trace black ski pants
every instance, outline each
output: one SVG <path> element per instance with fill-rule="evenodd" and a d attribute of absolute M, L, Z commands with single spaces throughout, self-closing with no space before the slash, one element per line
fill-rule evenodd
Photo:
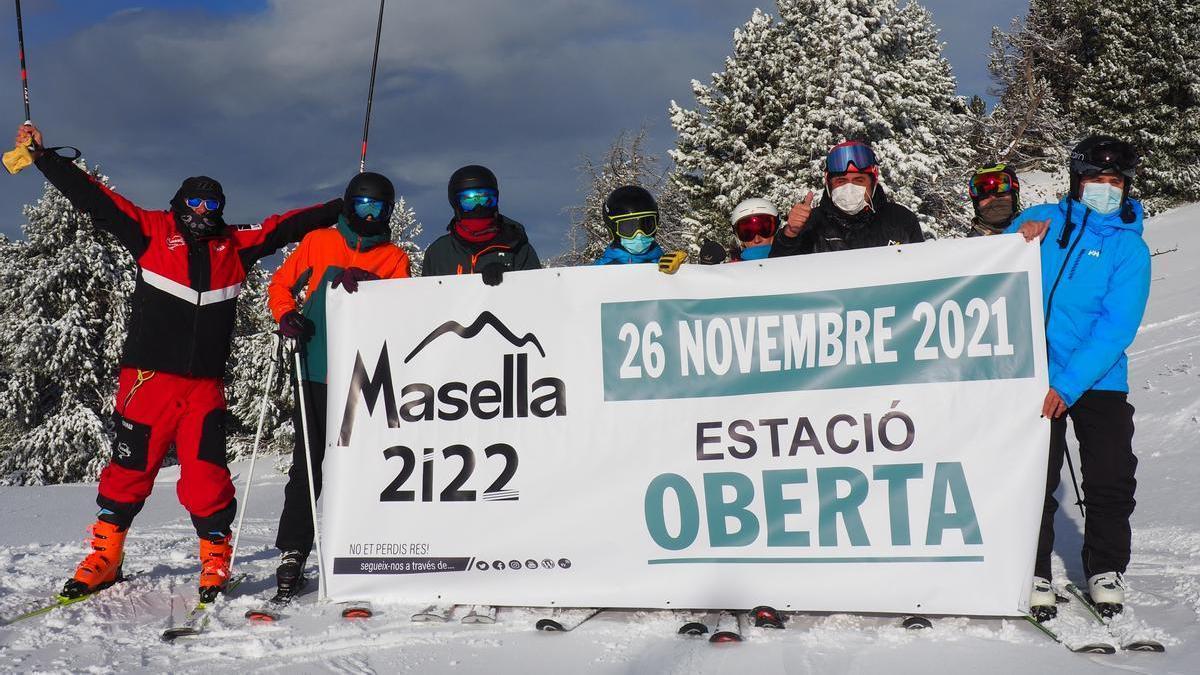
<path fill-rule="evenodd" d="M 288 474 L 289 478 L 284 491 L 284 507 L 281 515 L 275 546 L 281 551 L 298 550 L 306 555 L 311 551 L 314 541 L 314 530 L 309 499 L 305 449 L 299 405 L 293 411 L 293 423 L 295 431 L 292 464 Z M 313 467 L 315 495 L 320 496 L 322 483 L 322 464 L 324 456 L 325 442 L 327 387 L 325 383 L 305 382 L 306 404 L 309 444 L 312 449 L 311 463 Z M 297 402 L 301 400 L 293 380 L 293 393 Z"/>
<path fill-rule="evenodd" d="M 1049 579 L 1051 575 L 1051 554 L 1054 542 L 1054 518 L 1059 505 L 1053 494 L 1059 485 L 1064 456 L 1068 451 L 1066 437 L 1067 419 L 1069 415 L 1079 446 L 1085 518 L 1082 564 L 1086 576 L 1112 571 L 1124 573 L 1130 559 L 1131 547 L 1130 517 L 1135 507 L 1136 472 L 1137 460 L 1132 448 L 1134 407 L 1128 403 L 1126 392 L 1089 390 L 1080 397 L 1063 418 L 1052 421 L 1046 492 L 1034 575 Z"/>

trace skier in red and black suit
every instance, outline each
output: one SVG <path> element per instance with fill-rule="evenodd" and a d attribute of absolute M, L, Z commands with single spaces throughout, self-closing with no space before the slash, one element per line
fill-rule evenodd
<path fill-rule="evenodd" d="M 225 197 L 218 181 L 202 176 L 187 178 L 172 199 L 170 210 L 144 210 L 91 178 L 70 160 L 42 147 L 41 133 L 31 125 L 21 125 L 16 139 L 23 147 L 33 140 L 36 167 L 76 208 L 90 216 L 95 226 L 112 233 L 137 260 L 138 272 L 116 394 L 113 457 L 100 475 L 98 520 L 92 527 L 92 550 L 61 591 L 68 598 L 91 593 L 120 579 L 125 533 L 152 490 L 154 480 L 168 447 L 174 444 L 181 468 L 177 496 L 190 515 L 200 539 L 200 595 L 210 601 L 227 583 L 231 559 L 231 525 L 235 512 L 234 489 L 226 463 L 226 407 L 222 382 L 231 345 L 237 299 L 248 269 L 258 260 L 314 230 L 334 224 L 341 210 L 341 200 L 269 217 L 260 224 L 229 226 L 222 219 Z"/>

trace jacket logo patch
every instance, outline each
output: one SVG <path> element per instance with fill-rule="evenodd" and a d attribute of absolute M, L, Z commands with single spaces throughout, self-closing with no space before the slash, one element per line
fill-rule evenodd
<path fill-rule="evenodd" d="M 214 244 L 213 249 L 214 251 L 219 252 L 224 251 L 227 247 L 227 242 L 221 241 Z"/>
<path fill-rule="evenodd" d="M 239 231 L 256 231 L 262 229 L 262 223 L 256 223 L 254 224 L 240 224 L 235 227 Z"/>
<path fill-rule="evenodd" d="M 901 245 L 901 242 L 894 240 L 889 240 L 888 244 L 886 245 L 891 246 L 896 246 Z"/>
<path fill-rule="evenodd" d="M 120 442 L 117 447 L 117 454 L 120 459 L 125 460 L 130 459 L 132 452 L 128 444 L 124 442 Z"/>
<path fill-rule="evenodd" d="M 1100 250 L 1087 250 L 1086 253 L 1088 256 L 1093 257 L 1099 258 L 1101 254 Z"/>
<path fill-rule="evenodd" d="M 166 241 L 166 245 L 170 251 L 180 247 L 186 246 L 186 242 L 180 234 L 171 234 Z"/>

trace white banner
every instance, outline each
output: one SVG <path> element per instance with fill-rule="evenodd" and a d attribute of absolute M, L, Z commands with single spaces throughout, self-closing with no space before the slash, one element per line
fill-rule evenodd
<path fill-rule="evenodd" d="M 328 431 L 322 504 L 323 562 L 330 598 L 532 606 L 744 608 L 764 603 L 789 610 L 1014 615 L 1026 608 L 1042 504 L 1049 429 L 1038 414 L 1047 383 L 1038 250 L 1012 235 L 713 266 L 686 265 L 673 277 L 646 265 L 554 269 L 509 274 L 493 289 L 474 276 L 374 282 L 329 296 Z"/>

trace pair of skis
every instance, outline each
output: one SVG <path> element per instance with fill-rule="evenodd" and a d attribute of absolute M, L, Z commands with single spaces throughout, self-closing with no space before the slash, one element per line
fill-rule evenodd
<path fill-rule="evenodd" d="M 446 623 L 451 621 L 459 605 L 438 605 L 434 604 L 426 607 L 410 616 L 410 621 L 418 623 Z M 495 606 L 483 605 L 473 605 L 467 614 L 461 617 L 460 622 L 464 624 L 495 624 L 499 608 Z"/>
<path fill-rule="evenodd" d="M 1071 583 L 1064 587 L 1071 598 L 1060 598 L 1060 604 L 1071 604 L 1072 597 L 1086 609 L 1089 618 L 1103 627 L 1108 639 L 1075 643 L 1059 634 L 1054 625 L 1046 625 L 1056 623 L 1056 619 L 1040 620 L 1031 615 L 1025 615 L 1025 619 L 1046 635 L 1073 652 L 1093 654 L 1114 654 L 1119 650 L 1133 652 L 1156 653 L 1165 652 L 1165 646 L 1160 642 L 1151 638 L 1124 638 L 1113 631 L 1113 621 L 1120 609 L 1111 607 L 1102 607 L 1093 602 L 1092 597 Z"/>

